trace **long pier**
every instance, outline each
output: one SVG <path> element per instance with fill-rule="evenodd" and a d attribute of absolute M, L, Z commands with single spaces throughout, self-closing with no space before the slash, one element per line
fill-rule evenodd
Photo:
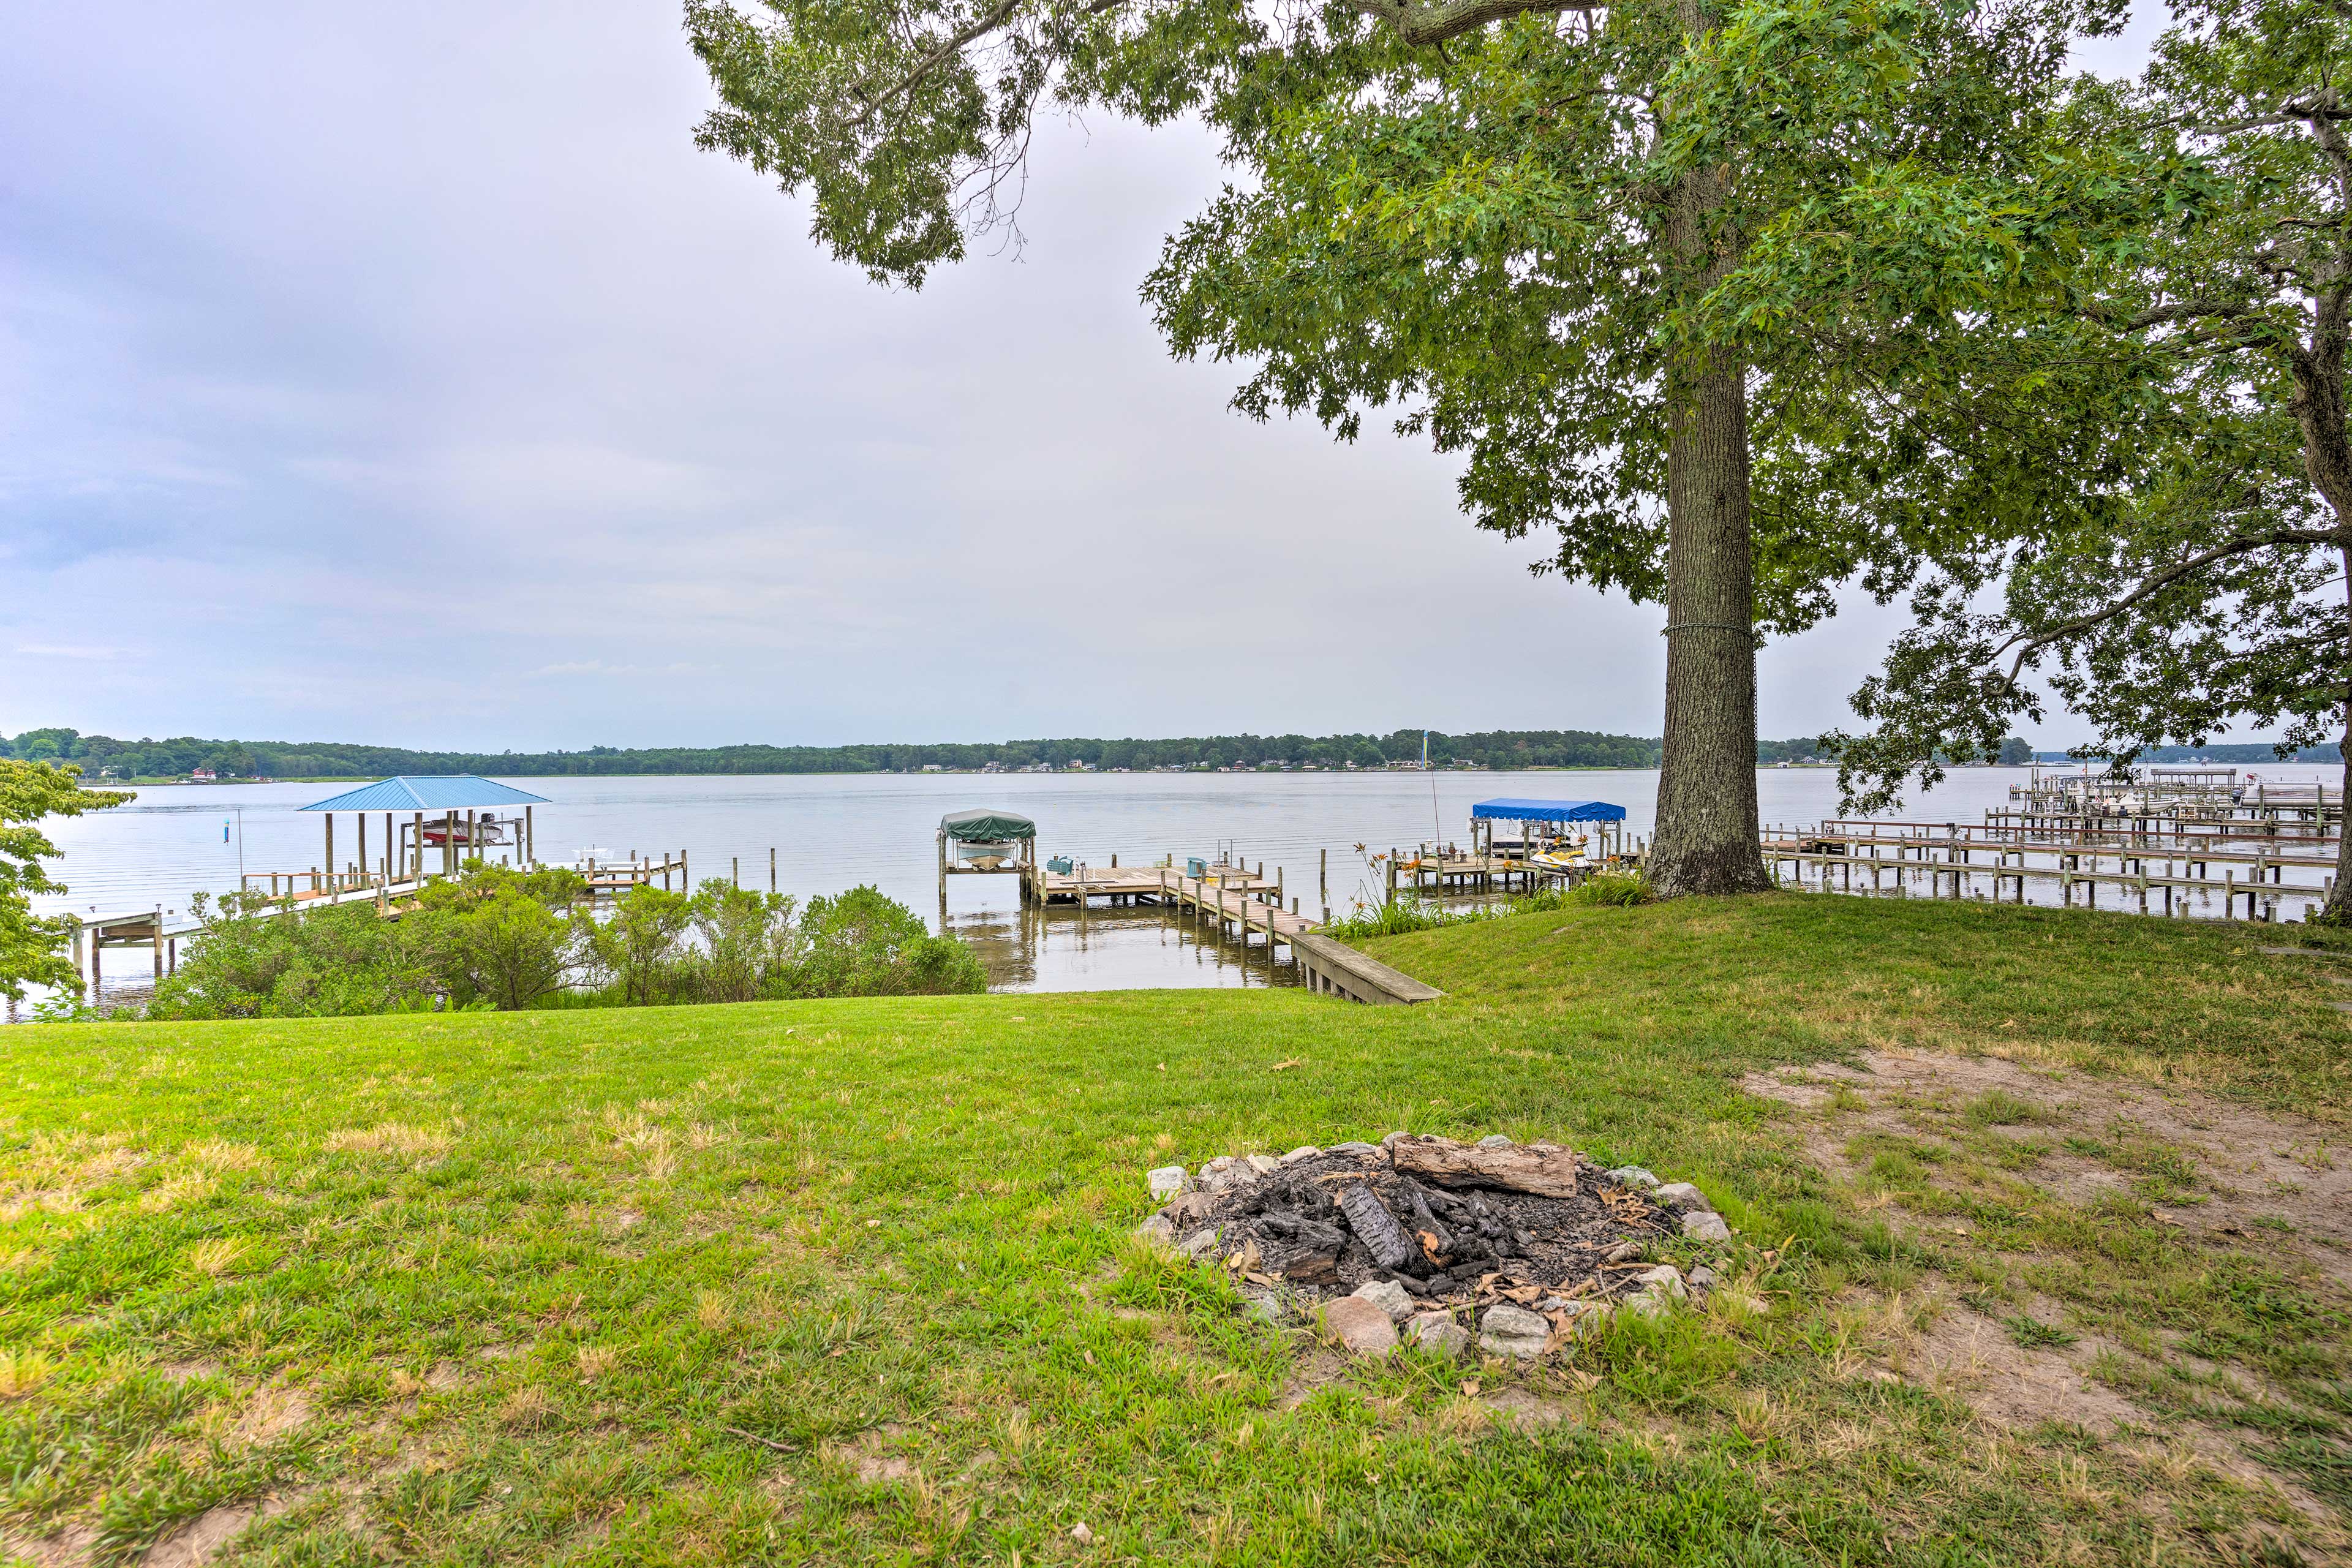
<path fill-rule="evenodd" d="M 2195 899 L 2221 898 L 2222 918 L 2234 918 L 2242 897 L 2247 920 L 2274 921 L 2289 900 L 2323 900 L 2332 889 L 2335 856 L 2283 852 L 2280 848 L 2224 849 L 2215 847 L 2238 836 L 2198 834 L 2168 843 L 2099 844 L 2083 838 L 2030 839 L 1995 827 L 1919 832 L 1919 825 L 1835 823 L 1766 836 L 1760 847 L 1777 879 L 1790 873 L 1801 888 L 1810 873 L 1817 889 L 1884 893 L 1891 878 L 1897 892 L 1924 879 L 1930 897 L 1969 898 L 1982 883 L 1992 900 L 2025 903 L 2029 879 L 2056 884 L 2062 908 L 2081 903 L 2096 909 L 2102 888 L 2111 889 L 2117 908 L 2132 900 L 2140 913 L 2186 914 Z"/>

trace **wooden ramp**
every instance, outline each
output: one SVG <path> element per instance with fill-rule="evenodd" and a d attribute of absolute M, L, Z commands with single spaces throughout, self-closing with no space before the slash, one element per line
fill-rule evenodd
<path fill-rule="evenodd" d="M 1294 940 L 1294 948 L 1305 973 L 1307 984 L 1314 992 L 1372 1005 L 1410 1005 L 1442 999 L 1445 994 L 1352 948 L 1328 938 L 1303 933 Z"/>

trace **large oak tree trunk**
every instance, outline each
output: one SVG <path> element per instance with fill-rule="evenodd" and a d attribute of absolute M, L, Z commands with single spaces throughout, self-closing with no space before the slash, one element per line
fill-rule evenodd
<path fill-rule="evenodd" d="M 1738 367 L 1716 367 L 1692 378 L 1675 398 L 1669 458 L 1666 669 L 1663 752 L 1651 879 L 1662 895 L 1747 892 L 1770 886 L 1759 850 L 1757 782 L 1754 614 L 1745 375 Z"/>
<path fill-rule="evenodd" d="M 2336 867 L 2331 889 L 2317 916 L 2323 922 L 2338 926 L 2352 926 L 2352 670 L 2344 671 L 2346 706 L 2344 731 L 2338 745 L 2343 767 L 2340 782 L 2343 813 L 2336 825 L 2339 838 Z M 2347 612 L 2352 614 L 2352 547 L 2339 552 L 2345 569 Z M 2327 826 L 2327 813 L 2323 802 L 2317 815 L 2322 832 Z"/>
<path fill-rule="evenodd" d="M 1770 886 L 1759 848 L 1756 764 L 1755 638 L 1749 453 L 1744 365 L 1717 353 L 1668 368 L 1668 462 L 1667 658 L 1660 785 L 1649 879 L 1664 896 L 1755 891 Z M 1688 286 L 1711 287 L 1730 265 L 1734 242 L 1720 220 L 1730 193 L 1728 173 L 1719 168 L 1687 172 L 1673 194 L 1664 238 Z M 1684 0 L 1684 25 L 1695 36 L 1714 24 L 1703 0 Z"/>

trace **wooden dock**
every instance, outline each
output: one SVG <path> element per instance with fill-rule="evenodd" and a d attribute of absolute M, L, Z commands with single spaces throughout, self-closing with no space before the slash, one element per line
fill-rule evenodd
<path fill-rule="evenodd" d="M 1108 868 L 1074 864 L 1069 871 L 1057 871 L 1049 865 L 1028 866 L 1022 870 L 1024 897 L 1038 904 L 1072 903 L 1083 910 L 1096 898 L 1116 905 L 1156 904 L 1187 911 L 1203 921 L 1213 921 L 1244 942 L 1253 932 L 1286 944 L 1293 936 L 1315 930 L 1319 921 L 1300 912 L 1297 898 L 1285 904 L 1286 891 L 1281 874 L 1266 879 L 1262 863 L 1254 870 L 1244 866 L 1208 865 L 1198 877 L 1170 865 L 1120 868 L 1115 860 Z"/>
<path fill-rule="evenodd" d="M 2028 880 L 2056 884 L 2062 908 L 2074 905 L 2079 889 L 2084 907 L 2097 908 L 2102 888 L 2113 889 L 2116 907 L 2134 900 L 2140 913 L 2185 914 L 2196 899 L 2221 898 L 2222 918 L 2234 918 L 2242 897 L 2247 920 L 2273 921 L 2289 900 L 2323 900 L 2332 888 L 2335 858 L 2268 849 L 2224 850 L 2211 838 L 2171 847 L 2097 846 L 2077 838 L 2039 840 L 1967 828 L 1941 834 L 1899 824 L 1826 824 L 1820 827 L 1767 835 L 1761 847 L 1776 879 L 1811 883 L 1822 890 L 1899 892 L 1924 879 L 1929 897 L 1966 898 L 1982 892 L 1995 901 L 2025 902 Z"/>

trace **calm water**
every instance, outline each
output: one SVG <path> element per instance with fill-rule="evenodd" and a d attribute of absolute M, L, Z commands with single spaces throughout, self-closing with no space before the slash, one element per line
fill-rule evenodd
<path fill-rule="evenodd" d="M 1657 774 L 1646 770 L 1574 773 L 1299 773 L 691 777 L 510 780 L 551 802 L 535 809 L 539 857 L 565 863 L 589 846 L 617 853 L 687 850 L 698 879 L 728 875 L 733 859 L 746 885 L 766 887 L 772 847 L 779 889 L 807 897 L 869 881 L 979 946 L 996 985 L 1022 990 L 1269 984 L 1265 955 L 1198 940 L 1198 929 L 1150 910 L 1038 912 L 1023 908 L 1013 877 L 950 877 L 942 910 L 935 871 L 934 829 L 943 812 L 980 805 L 1006 806 L 1038 821 L 1039 851 L 1105 865 L 1115 853 L 1128 865 L 1227 850 L 1278 868 L 1306 910 L 1328 900 L 1336 911 L 1378 887 L 1359 853 L 1441 838 L 1467 843 L 1468 807 L 1478 799 L 1509 795 L 1601 799 L 1627 807 L 1629 833 L 1646 837 L 1653 824 Z M 120 809 L 49 826 L 66 858 L 58 873 L 72 890 L 43 907 L 113 912 L 155 906 L 184 911 L 190 891 L 232 889 L 246 871 L 306 871 L 322 861 L 321 819 L 297 810 L 347 785 L 287 784 L 148 787 Z M 1899 814 L 1905 820 L 1975 822 L 2026 776 L 2023 769 L 1969 769 Z M 1837 813 L 1833 770 L 1759 768 L 1759 802 L 1766 823 L 1809 823 Z M 111 981 L 134 982 L 151 964 L 143 950 L 110 950 Z M 2336 768 L 2260 766 L 2265 780 L 2336 780 Z M 352 858 L 352 817 L 338 821 L 338 858 Z M 370 855 L 380 854 L 380 814 L 371 821 Z"/>

